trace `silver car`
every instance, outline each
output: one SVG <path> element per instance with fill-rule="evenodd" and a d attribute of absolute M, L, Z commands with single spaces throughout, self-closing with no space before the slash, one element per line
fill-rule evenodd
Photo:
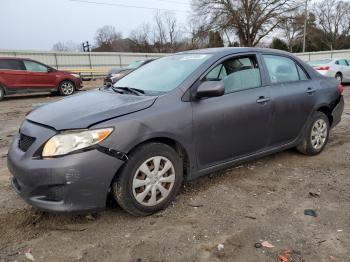
<path fill-rule="evenodd" d="M 316 71 L 325 76 L 334 77 L 341 83 L 346 83 L 350 82 L 350 60 L 346 59 L 342 59 L 336 58 L 338 59 L 327 59 L 317 60 L 306 62 L 313 67 Z"/>

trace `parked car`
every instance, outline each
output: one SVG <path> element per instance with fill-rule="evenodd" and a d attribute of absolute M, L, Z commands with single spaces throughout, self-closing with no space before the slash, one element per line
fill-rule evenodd
<path fill-rule="evenodd" d="M 63 96 L 67 96 L 73 94 L 75 90 L 81 89 L 83 86 L 79 75 L 71 72 L 60 71 L 42 63 L 30 59 L 22 58 L 0 57 L 0 101 L 7 95 L 20 93 L 37 92 L 57 92 Z"/>
<path fill-rule="evenodd" d="M 337 58 L 339 59 L 326 59 L 310 61 L 307 63 L 310 65 L 317 71 L 321 74 L 325 76 L 334 77 L 341 83 L 349 83 L 350 81 L 350 60 L 345 59 L 341 59 Z"/>
<path fill-rule="evenodd" d="M 331 128 L 340 122 L 344 106 L 342 87 L 335 79 L 322 76 L 301 60 L 286 52 L 267 49 L 247 48 L 219 48 L 183 52 L 162 58 L 148 64 L 124 77 L 111 88 L 97 90 L 74 96 L 39 107 L 27 115 L 11 145 L 8 154 L 8 167 L 13 175 L 12 182 L 14 189 L 30 204 L 44 210 L 59 212 L 81 212 L 96 211 L 104 208 L 109 194 L 113 196 L 120 206 L 133 215 L 149 215 L 166 207 L 176 196 L 184 179 L 189 180 L 225 168 L 283 150 L 296 147 L 299 151 L 307 155 L 318 155 L 326 146 Z"/>
<path fill-rule="evenodd" d="M 153 59 L 148 59 L 144 60 L 139 60 L 134 62 L 130 64 L 126 67 L 122 68 L 112 68 L 108 73 L 104 80 L 104 85 L 105 87 L 109 87 L 111 86 L 123 77 L 128 74 L 140 67 L 145 65 L 155 60 Z"/>

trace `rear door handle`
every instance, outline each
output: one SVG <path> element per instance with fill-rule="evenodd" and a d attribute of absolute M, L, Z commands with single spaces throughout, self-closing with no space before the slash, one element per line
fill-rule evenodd
<path fill-rule="evenodd" d="M 311 94 L 315 93 L 317 91 L 314 89 L 309 87 L 309 89 L 308 87 L 306 93 Z"/>
<path fill-rule="evenodd" d="M 271 99 L 268 97 L 260 96 L 262 97 L 259 97 L 256 101 L 257 103 L 264 104 L 270 101 Z"/>

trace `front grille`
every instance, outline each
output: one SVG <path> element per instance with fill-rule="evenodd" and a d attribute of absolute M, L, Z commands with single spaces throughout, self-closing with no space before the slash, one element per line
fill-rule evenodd
<path fill-rule="evenodd" d="M 26 152 L 34 142 L 36 138 L 28 136 L 21 133 L 20 132 L 20 136 L 18 144 L 19 148 L 24 152 Z"/>

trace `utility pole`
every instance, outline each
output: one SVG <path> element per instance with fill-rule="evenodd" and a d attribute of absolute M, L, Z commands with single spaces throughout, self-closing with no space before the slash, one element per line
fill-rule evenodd
<path fill-rule="evenodd" d="M 303 44 L 303 51 L 305 54 L 306 48 L 306 38 L 307 28 L 308 12 L 308 0 L 305 0 L 305 10 L 304 17 L 305 15 L 304 22 L 304 29 Z"/>

